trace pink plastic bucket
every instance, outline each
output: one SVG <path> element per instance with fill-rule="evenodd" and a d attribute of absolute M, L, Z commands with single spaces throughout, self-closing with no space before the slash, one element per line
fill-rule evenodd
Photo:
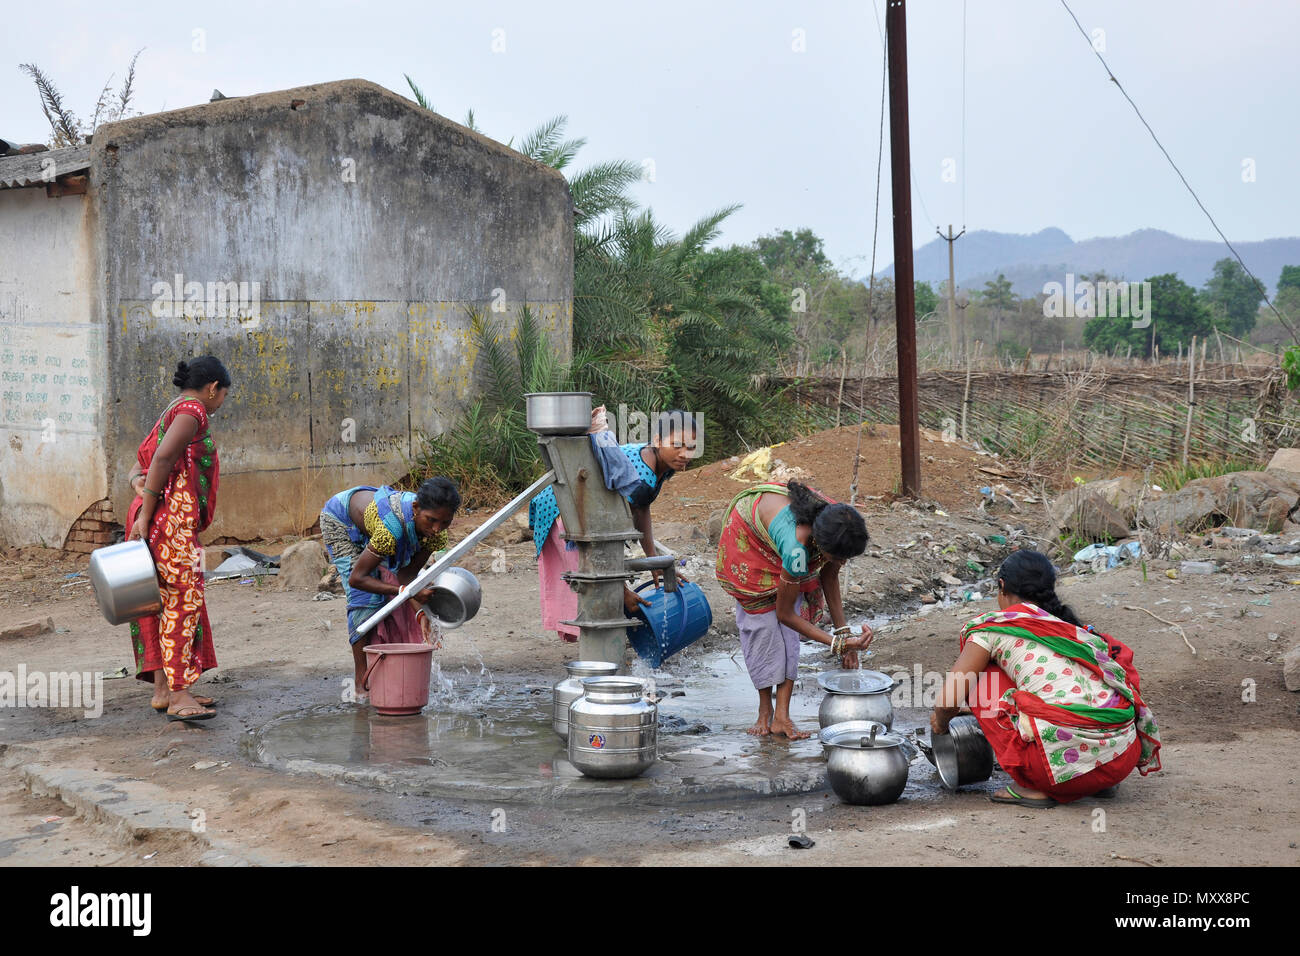
<path fill-rule="evenodd" d="M 370 662 L 363 681 L 364 690 L 369 691 L 371 704 L 380 715 L 410 715 L 418 713 L 428 704 L 433 646 L 423 643 L 367 645 L 364 650 Z"/>

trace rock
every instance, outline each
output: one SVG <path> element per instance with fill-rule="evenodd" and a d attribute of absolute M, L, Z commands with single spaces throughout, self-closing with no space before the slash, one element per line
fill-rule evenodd
<path fill-rule="evenodd" d="M 1275 453 L 1266 467 L 1265 471 L 1285 471 L 1300 474 L 1300 448 L 1279 448 Z"/>
<path fill-rule="evenodd" d="M 1300 475 L 1286 471 L 1260 472 L 1233 472 L 1226 475 L 1197 479 L 1159 500 L 1144 503 L 1140 511 L 1143 524 L 1167 532 L 1172 530 L 1195 531 L 1226 522 L 1240 528 L 1269 532 L 1281 531 L 1288 517 L 1300 506 Z"/>
<path fill-rule="evenodd" d="M 1127 516 L 1101 494 L 1090 490 L 1091 484 L 1070 490 L 1050 505 L 1049 513 L 1061 531 L 1071 531 L 1091 541 L 1115 540 L 1129 536 L 1132 515 Z"/>
<path fill-rule="evenodd" d="M 1300 644 L 1286 653 L 1283 657 L 1283 675 L 1286 689 L 1290 691 L 1300 691 Z"/>
<path fill-rule="evenodd" d="M 727 513 L 726 509 L 719 509 L 711 514 L 707 523 L 707 532 L 710 545 L 717 545 Z"/>
<path fill-rule="evenodd" d="M 922 594 L 920 599 L 924 605 L 936 604 L 937 600 L 933 594 L 927 592 L 927 593 Z"/>
<path fill-rule="evenodd" d="M 317 590 L 323 592 L 339 593 L 340 594 L 344 592 L 344 587 L 337 568 L 331 564 L 326 572 L 317 585 Z"/>
<path fill-rule="evenodd" d="M 0 630 L 0 640 L 9 639 L 18 639 L 37 636 L 49 633 L 53 633 L 55 629 L 52 619 L 48 617 L 42 620 L 32 621 L 10 626 Z"/>
<path fill-rule="evenodd" d="M 289 590 L 304 589 L 317 590 L 323 574 L 329 563 L 325 549 L 318 540 L 302 540 L 288 547 L 279 557 L 279 572 L 277 576 L 276 590 Z"/>

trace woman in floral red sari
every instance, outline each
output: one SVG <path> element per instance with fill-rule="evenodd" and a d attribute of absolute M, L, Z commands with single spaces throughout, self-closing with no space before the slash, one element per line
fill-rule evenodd
<path fill-rule="evenodd" d="M 130 480 L 138 495 L 127 513 L 129 539 L 144 538 L 153 556 L 159 578 L 162 608 L 158 615 L 132 622 L 131 631 L 139 679 L 154 682 L 153 708 L 166 711 L 170 720 L 204 720 L 215 716 L 210 698 L 196 697 L 189 689 L 205 671 L 217 666 L 205 602 L 201 547 L 197 536 L 211 524 L 216 508 L 219 473 L 217 450 L 209 432 L 208 417 L 222 405 L 232 381 L 219 359 L 206 355 L 189 363 L 180 362 L 172 382 L 182 391 L 164 411 L 139 448 Z"/>
<path fill-rule="evenodd" d="M 992 801 L 1043 808 L 1089 796 L 1112 796 L 1115 788 L 1136 767 L 1142 775 L 1160 769 L 1158 727 L 1141 697 L 1132 651 L 1120 641 L 1083 624 L 1055 593 L 1055 571 L 1049 559 L 1038 551 L 1014 551 L 999 568 L 999 610 L 976 617 L 963 628 L 960 654 L 946 678 L 931 720 L 932 732 L 943 735 L 962 702 L 968 702 L 1000 764 L 1014 783 L 989 797 Z"/>

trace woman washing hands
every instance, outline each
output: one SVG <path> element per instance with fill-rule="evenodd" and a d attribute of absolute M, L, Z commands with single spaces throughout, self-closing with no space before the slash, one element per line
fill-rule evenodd
<path fill-rule="evenodd" d="M 835 503 L 805 485 L 792 481 L 786 486 L 761 483 L 743 491 L 733 500 L 719 540 L 716 569 L 719 584 L 737 601 L 736 614 L 746 667 L 759 696 L 758 719 L 749 732 L 758 736 L 779 735 L 795 741 L 810 736 L 794 727 L 789 711 L 801 639 L 827 644 L 846 670 L 858 668 L 858 651 L 868 647 L 874 634 L 866 626 L 856 635 L 846 624 L 838 575 L 844 562 L 865 552 L 869 536 L 863 519 L 851 506 Z M 829 634 L 816 625 L 828 609 L 834 629 Z"/>

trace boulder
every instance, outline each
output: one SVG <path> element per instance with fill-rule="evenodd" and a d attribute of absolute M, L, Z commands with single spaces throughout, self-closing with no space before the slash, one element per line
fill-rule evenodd
<path fill-rule="evenodd" d="M 1286 653 L 1283 658 L 1283 675 L 1286 689 L 1290 691 L 1300 691 L 1300 646 L 1296 646 Z"/>
<path fill-rule="evenodd" d="M 317 590 L 323 574 L 329 564 L 326 552 L 322 544 L 315 540 L 302 540 L 288 547 L 279 557 L 279 572 L 277 578 L 276 590 L 289 590 L 302 589 Z"/>
<path fill-rule="evenodd" d="M 1287 519 L 1300 505 L 1300 475 L 1284 471 L 1264 472 L 1254 471 L 1197 479 L 1159 500 L 1143 503 L 1140 517 L 1145 525 L 1165 531 L 1178 530 L 1194 532 L 1225 523 L 1239 527 L 1274 533 L 1281 531 Z"/>
<path fill-rule="evenodd" d="M 1131 520 L 1101 494 L 1091 490 L 1085 485 L 1068 491 L 1053 502 L 1050 511 L 1058 529 L 1071 531 L 1088 540 L 1094 541 L 1119 539 L 1129 536 Z"/>
<path fill-rule="evenodd" d="M 1279 448 L 1275 453 L 1265 469 L 1270 472 L 1281 471 L 1300 474 L 1300 448 Z"/>

